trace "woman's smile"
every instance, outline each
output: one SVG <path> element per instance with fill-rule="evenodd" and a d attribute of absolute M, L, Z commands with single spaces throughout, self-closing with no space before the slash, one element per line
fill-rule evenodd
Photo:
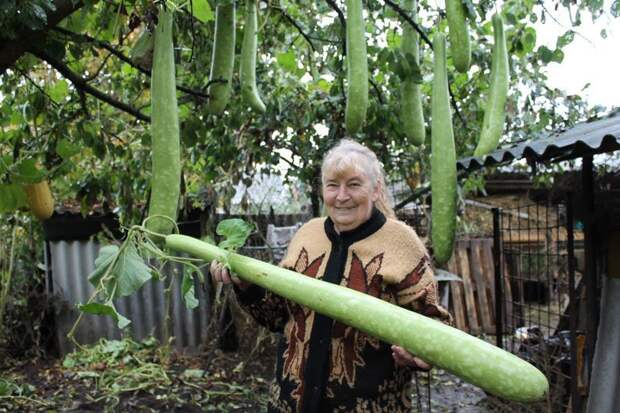
<path fill-rule="evenodd" d="M 351 169 L 337 172 L 329 171 L 325 174 L 325 180 L 323 186 L 323 196 L 327 213 L 333 222 L 335 229 L 339 232 L 353 230 L 362 224 L 370 218 L 374 204 L 378 197 L 378 185 L 373 184 L 365 174 L 357 169 L 351 168 Z"/>

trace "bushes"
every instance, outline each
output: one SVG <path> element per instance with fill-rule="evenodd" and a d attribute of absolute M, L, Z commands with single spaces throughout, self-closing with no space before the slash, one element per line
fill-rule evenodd
<path fill-rule="evenodd" d="M 41 227 L 32 217 L 18 213 L 0 215 L 0 237 L 8 242 L 0 243 L 0 315 L 0 358 L 11 357 L 36 356 L 55 351 L 52 338 L 54 333 L 49 302 L 45 287 L 45 272 L 39 263 L 43 262 L 42 234 Z"/>

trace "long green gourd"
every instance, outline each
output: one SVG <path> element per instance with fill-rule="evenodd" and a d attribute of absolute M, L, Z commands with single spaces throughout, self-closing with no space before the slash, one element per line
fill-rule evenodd
<path fill-rule="evenodd" d="M 404 79 L 401 84 L 401 117 L 406 135 L 413 144 L 418 146 L 424 143 L 425 137 L 425 132 L 424 117 L 422 103 L 421 86 L 411 79 Z M 415 62 L 419 65 L 419 35 L 415 30 L 408 22 L 404 22 L 401 46 L 401 51 L 406 54 L 411 54 L 414 58 Z M 403 9 L 411 15 L 413 20 L 416 21 L 417 9 L 417 0 L 404 0 L 403 5 Z"/>
<path fill-rule="evenodd" d="M 173 250 L 186 253 L 207 261 L 218 260 L 227 262 L 232 270 L 243 280 L 261 286 L 279 295 L 362 331 L 388 343 L 399 345 L 435 366 L 442 368 L 493 394 L 507 399 L 525 402 L 543 399 L 548 391 L 548 380 L 538 369 L 516 356 L 486 342 L 440 322 L 366 294 L 342 286 L 329 283 L 245 256 L 227 252 L 215 246 L 188 236 L 174 234 L 166 237 L 166 246 Z"/>
<path fill-rule="evenodd" d="M 347 76 L 348 82 L 346 108 L 345 109 L 345 121 L 346 129 L 349 134 L 353 134 L 360 130 L 365 120 L 368 104 L 368 77 L 367 54 L 365 32 L 365 23 L 363 17 L 363 9 L 362 0 L 346 0 L 346 44 Z"/>
<path fill-rule="evenodd" d="M 210 85 L 208 89 L 208 96 L 207 109 L 209 113 L 216 114 L 223 112 L 230 99 L 232 86 L 232 76 L 234 67 L 236 26 L 234 1 L 226 2 L 221 1 L 216 7 L 215 31 L 209 79 Z"/>
<path fill-rule="evenodd" d="M 432 89 L 431 116 L 431 187 L 432 191 L 431 228 L 431 235 L 433 250 L 433 256 L 439 264 L 447 262 L 452 254 L 455 236 L 457 191 L 456 158 L 448 85 L 446 61 L 446 42 L 444 33 L 437 33 L 433 39 L 434 65 Z"/>
<path fill-rule="evenodd" d="M 494 33 L 494 46 L 492 60 L 491 76 L 489 92 L 489 96 L 485 110 L 482 129 L 478 144 L 474 152 L 474 156 L 482 156 L 487 154 L 496 149 L 503 132 L 506 117 L 505 108 L 509 86 L 509 69 L 507 49 L 502 17 L 496 13 L 492 18 Z"/>
<path fill-rule="evenodd" d="M 180 190 L 181 173 L 180 154 L 180 139 L 176 90 L 174 57 L 172 33 L 172 12 L 168 9 L 161 8 L 159 14 L 154 36 L 154 51 L 151 81 L 151 108 L 152 164 L 151 193 L 149 207 L 149 219 L 147 223 L 147 228 L 152 231 L 163 234 L 169 234 L 173 226 L 172 222 L 176 221 Z M 172 219 L 173 221 L 157 217 L 161 214 Z"/>
<path fill-rule="evenodd" d="M 251 108 L 257 112 L 262 113 L 266 111 L 265 105 L 261 99 L 256 86 L 256 60 L 258 31 L 257 14 L 257 4 L 256 0 L 246 0 L 246 9 L 244 35 L 241 54 L 240 75 L 241 90 L 243 101 L 248 104 Z"/>
<path fill-rule="evenodd" d="M 471 59 L 471 50 L 469 32 L 467 23 L 465 7 L 462 0 L 446 0 L 446 9 L 449 31 L 450 49 L 454 65 L 459 72 L 466 73 L 470 67 Z"/>

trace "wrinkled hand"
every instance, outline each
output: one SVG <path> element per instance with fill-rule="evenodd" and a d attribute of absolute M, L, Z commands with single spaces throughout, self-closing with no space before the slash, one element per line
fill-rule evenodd
<path fill-rule="evenodd" d="M 229 284 L 234 283 L 237 287 L 243 291 L 248 288 L 250 284 L 239 279 L 234 273 L 230 273 L 228 269 L 221 263 L 215 260 L 213 260 L 210 265 L 210 271 L 211 277 L 214 282 L 220 282 L 224 284 Z"/>
<path fill-rule="evenodd" d="M 433 367 L 427 363 L 423 360 L 413 355 L 403 348 L 402 346 L 392 345 L 391 348 L 393 357 L 397 366 L 407 366 L 426 371 L 430 370 Z"/>

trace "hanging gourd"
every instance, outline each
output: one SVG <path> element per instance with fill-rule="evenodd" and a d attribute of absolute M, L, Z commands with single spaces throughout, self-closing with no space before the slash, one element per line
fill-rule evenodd
<path fill-rule="evenodd" d="M 459 72 L 466 73 L 470 67 L 471 59 L 471 48 L 465 7 L 462 0 L 446 0 L 446 11 L 449 31 L 450 49 L 454 65 Z"/>
<path fill-rule="evenodd" d="M 215 31 L 209 79 L 210 85 L 207 92 L 209 96 L 207 104 L 207 109 L 209 113 L 216 114 L 223 112 L 230 99 L 232 78 L 234 65 L 235 49 L 235 9 L 234 2 L 225 2 L 221 1 L 216 8 Z"/>
<path fill-rule="evenodd" d="M 456 220 L 457 181 L 456 174 L 456 155 L 453 131 L 447 75 L 446 54 L 446 42 L 444 33 L 436 33 L 433 40 L 434 64 L 432 90 L 431 115 L 431 172 L 432 206 L 431 234 L 434 258 L 439 265 L 447 262 L 452 254 L 455 236 Z"/>
<path fill-rule="evenodd" d="M 509 71 L 508 56 L 502 18 L 499 14 L 495 14 L 492 18 L 494 33 L 494 47 L 493 51 L 489 95 L 485 110 L 482 128 L 478 144 L 474 152 L 474 156 L 479 157 L 487 154 L 496 149 L 503 132 L 506 117 L 505 108 L 509 86 Z"/>
<path fill-rule="evenodd" d="M 362 0 L 347 0 L 346 3 L 347 8 L 346 13 L 346 44 L 347 76 L 348 82 L 346 108 L 345 109 L 345 121 L 346 129 L 349 134 L 353 134 L 360 130 L 365 120 L 368 104 L 368 74 L 367 55 L 365 33 L 365 23 L 363 17 L 363 9 Z"/>
<path fill-rule="evenodd" d="M 180 179 L 181 175 L 180 156 L 180 140 L 176 91 L 174 55 L 172 33 L 172 12 L 168 9 L 161 8 L 159 14 L 154 36 L 154 51 L 151 81 L 151 112 L 152 162 L 151 191 L 147 228 L 152 231 L 163 234 L 170 233 L 176 220 L 180 193 Z M 165 215 L 168 219 L 160 217 Z"/>
<path fill-rule="evenodd" d="M 423 144 L 425 139 L 425 129 L 422 102 L 421 86 L 414 79 L 408 78 L 402 80 L 401 87 L 401 119 L 405 133 L 411 143 L 417 146 Z M 413 56 L 415 63 L 419 66 L 419 35 L 412 26 L 408 22 L 404 22 L 402 39 L 401 44 L 401 50 L 405 56 L 409 55 Z M 411 15 L 413 20 L 416 21 L 417 9 L 417 0 L 404 0 L 403 5 L 403 9 Z"/>
<path fill-rule="evenodd" d="M 244 35 L 241 54 L 240 73 L 241 93 L 243 101 L 258 113 L 263 113 L 267 110 L 259 95 L 256 83 L 256 65 L 257 43 L 258 32 L 257 11 L 257 4 L 256 0 L 246 0 L 246 9 Z"/>
<path fill-rule="evenodd" d="M 24 188 L 28 205 L 33 215 L 38 219 L 42 221 L 51 217 L 54 211 L 54 201 L 47 179 L 40 182 L 31 184 L 26 184 Z"/>

